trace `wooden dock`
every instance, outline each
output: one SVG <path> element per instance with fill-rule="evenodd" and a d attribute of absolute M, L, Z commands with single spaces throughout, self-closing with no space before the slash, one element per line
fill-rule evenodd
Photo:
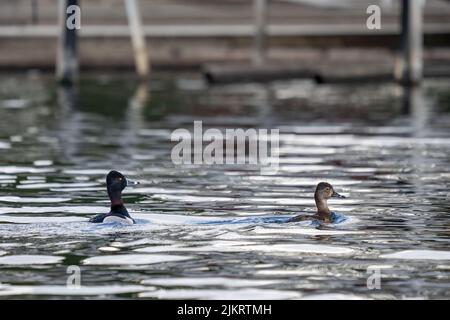
<path fill-rule="evenodd" d="M 391 1 L 392 5 L 387 8 L 382 7 L 382 30 L 368 30 L 365 24 L 367 5 L 380 1 L 364 0 L 346 0 L 347 6 L 329 7 L 311 6 L 312 1 L 293 0 L 289 1 L 272 0 L 267 19 L 268 23 L 267 60 L 274 62 L 299 61 L 308 65 L 326 61 L 330 63 L 348 59 L 348 52 L 362 62 L 375 63 L 387 63 L 392 61 L 399 44 L 398 38 L 400 33 L 399 14 L 399 1 Z M 140 2 L 140 12 L 143 24 L 142 31 L 145 37 L 147 46 L 151 52 L 152 65 L 156 67 L 164 66 L 193 67 L 215 62 L 245 62 L 251 59 L 254 46 L 253 8 L 249 0 L 152 0 Z M 36 67 L 50 69 L 54 67 L 56 38 L 58 34 L 57 11 L 54 0 L 39 0 L 37 12 L 31 8 L 33 1 L 26 0 L 0 2 L 0 45 L 4 54 L 0 54 L 0 68 L 7 69 Z M 82 2 L 82 27 L 79 31 L 79 61 L 82 68 L 134 68 L 134 58 L 123 0 L 91 0 Z M 450 2 L 443 0 L 428 0 L 424 12 L 425 60 L 450 61 Z"/>

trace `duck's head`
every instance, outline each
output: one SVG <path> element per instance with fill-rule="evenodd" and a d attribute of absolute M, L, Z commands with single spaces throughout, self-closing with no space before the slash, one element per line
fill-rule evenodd
<path fill-rule="evenodd" d="M 333 197 L 344 198 L 345 197 L 337 193 L 332 186 L 332 185 L 326 182 L 321 182 L 317 185 L 314 196 L 317 208 L 317 215 L 323 220 L 329 222 L 331 219 L 331 212 L 327 204 L 327 200 Z"/>
<path fill-rule="evenodd" d="M 128 179 L 121 173 L 117 171 L 113 170 L 108 173 L 106 177 L 106 182 L 108 193 L 111 197 L 120 195 L 123 190 L 129 185 L 134 184 L 138 184 L 138 182 L 135 182 Z"/>
<path fill-rule="evenodd" d="M 318 200 L 327 200 L 333 197 L 341 198 L 345 198 L 345 196 L 343 196 L 337 193 L 334 189 L 332 185 L 326 182 L 320 182 L 317 186 L 315 192 L 315 199 Z"/>

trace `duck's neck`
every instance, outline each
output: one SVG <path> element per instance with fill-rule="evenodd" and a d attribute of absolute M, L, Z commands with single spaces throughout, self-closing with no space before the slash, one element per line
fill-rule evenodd
<path fill-rule="evenodd" d="M 124 205 L 120 191 L 116 191 L 118 192 L 110 192 L 108 193 L 111 203 L 111 212 L 113 213 L 128 214 L 127 210 Z"/>
<path fill-rule="evenodd" d="M 123 206 L 124 204 L 122 199 L 111 199 L 111 207 L 119 206 Z"/>
<path fill-rule="evenodd" d="M 331 216 L 331 212 L 327 204 L 327 200 L 319 197 L 317 196 L 319 195 L 315 195 L 315 201 L 317 209 L 317 215 L 323 220 L 329 220 Z"/>

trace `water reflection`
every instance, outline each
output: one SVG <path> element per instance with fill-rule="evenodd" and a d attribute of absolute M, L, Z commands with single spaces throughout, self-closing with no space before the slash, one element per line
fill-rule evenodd
<path fill-rule="evenodd" d="M 59 135 L 59 140 L 65 147 L 61 150 L 64 154 L 65 161 L 70 162 L 78 152 L 78 138 L 81 134 L 81 126 L 80 119 L 77 115 L 79 110 L 79 96 L 78 87 L 74 85 L 62 85 L 57 88 L 58 103 L 60 107 L 60 117 L 58 123 L 61 129 L 57 131 Z"/>

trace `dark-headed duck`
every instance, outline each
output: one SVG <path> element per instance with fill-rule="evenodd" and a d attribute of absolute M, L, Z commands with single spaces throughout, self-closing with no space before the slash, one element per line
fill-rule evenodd
<path fill-rule="evenodd" d="M 109 172 L 106 178 L 107 191 L 111 202 L 110 212 L 108 213 L 99 214 L 89 220 L 89 222 L 96 223 L 109 223 L 116 222 L 123 223 L 131 225 L 135 223 L 135 221 L 129 214 L 127 210 L 124 205 L 122 198 L 122 191 L 129 185 L 138 183 L 127 179 L 122 173 L 113 170 Z"/>

